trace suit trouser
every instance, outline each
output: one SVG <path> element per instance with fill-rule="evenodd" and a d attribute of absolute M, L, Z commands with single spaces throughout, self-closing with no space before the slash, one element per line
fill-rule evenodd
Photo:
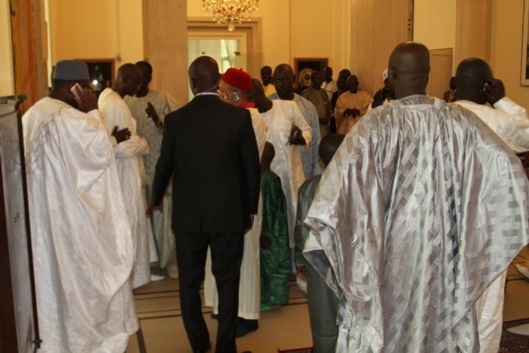
<path fill-rule="evenodd" d="M 340 302 L 334 293 L 312 265 L 306 263 L 305 268 L 306 268 L 307 290 L 309 311 L 313 342 L 313 347 L 312 352 L 317 353 L 332 353 L 336 351 L 336 342 L 338 338 L 338 327 L 336 323 Z"/>
<path fill-rule="evenodd" d="M 238 296 L 241 263 L 243 254 L 244 242 L 244 231 L 222 233 L 202 232 L 192 233 L 175 231 L 177 258 L 179 269 L 180 299 L 183 320 L 187 335 L 193 350 L 206 350 L 209 346 L 209 333 L 202 312 L 202 303 L 200 295 L 200 288 L 205 276 L 205 265 L 208 245 L 211 249 L 212 271 L 216 281 L 219 299 L 218 328 L 216 347 L 216 353 L 236 353 L 235 337 L 237 324 Z"/>

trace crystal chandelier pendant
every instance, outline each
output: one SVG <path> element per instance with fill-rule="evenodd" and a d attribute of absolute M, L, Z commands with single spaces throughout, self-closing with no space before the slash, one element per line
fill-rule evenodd
<path fill-rule="evenodd" d="M 203 9 L 207 12 L 213 14 L 213 20 L 220 24 L 223 23 L 228 24 L 228 31 L 235 31 L 235 25 L 240 23 L 244 20 L 250 20 L 251 14 L 258 9 L 258 4 L 259 0 L 202 0 L 203 4 Z"/>

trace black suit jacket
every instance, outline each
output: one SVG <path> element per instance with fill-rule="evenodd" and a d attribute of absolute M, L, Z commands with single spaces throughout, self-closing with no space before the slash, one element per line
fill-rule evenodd
<path fill-rule="evenodd" d="M 228 232 L 244 230 L 250 226 L 250 215 L 257 213 L 260 183 L 260 165 L 258 149 L 249 111 L 222 102 L 217 95 L 198 95 L 190 103 L 166 116 L 164 122 L 164 132 L 160 158 L 157 163 L 153 189 L 153 205 L 160 204 L 171 176 L 173 174 L 173 206 L 172 225 L 174 230 L 188 232 L 210 231 L 215 232 Z"/>

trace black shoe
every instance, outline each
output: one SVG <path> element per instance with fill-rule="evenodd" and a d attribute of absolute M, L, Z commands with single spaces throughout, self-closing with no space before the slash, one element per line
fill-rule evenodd
<path fill-rule="evenodd" d="M 204 353 L 208 352 L 211 348 L 211 344 L 209 343 L 208 343 L 205 348 L 206 349 L 202 349 L 194 350 L 193 353 Z"/>
<path fill-rule="evenodd" d="M 236 334 L 236 338 L 240 338 L 249 333 L 257 330 L 258 328 L 258 320 L 249 320 L 241 318 L 238 318 Z"/>

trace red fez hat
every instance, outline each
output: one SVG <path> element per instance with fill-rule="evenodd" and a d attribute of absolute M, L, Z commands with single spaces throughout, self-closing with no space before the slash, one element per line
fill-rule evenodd
<path fill-rule="evenodd" d="M 241 69 L 230 68 L 220 77 L 223 81 L 236 88 L 245 91 L 250 92 L 252 88 L 252 79 L 250 75 Z"/>

